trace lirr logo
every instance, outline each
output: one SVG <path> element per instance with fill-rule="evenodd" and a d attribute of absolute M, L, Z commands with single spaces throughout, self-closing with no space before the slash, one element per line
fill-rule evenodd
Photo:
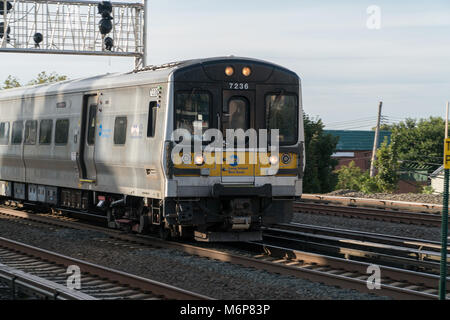
<path fill-rule="evenodd" d="M 230 166 L 235 167 L 239 164 L 239 159 L 237 155 L 233 155 L 229 158 L 231 158 L 232 163 L 230 163 Z"/>

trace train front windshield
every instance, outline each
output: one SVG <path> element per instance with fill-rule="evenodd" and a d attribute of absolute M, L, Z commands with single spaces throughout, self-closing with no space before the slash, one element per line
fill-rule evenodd
<path fill-rule="evenodd" d="M 279 141 L 281 145 L 291 145 L 296 143 L 298 138 L 298 108 L 297 97 L 294 95 L 278 95 L 266 95 L 266 127 L 268 130 L 273 129 L 279 129 Z"/>
<path fill-rule="evenodd" d="M 193 135 L 196 141 L 208 128 L 220 130 L 225 141 L 228 129 L 235 130 L 242 129 L 245 133 L 250 129 L 255 129 L 257 133 L 262 129 L 270 130 L 279 129 L 279 146 L 290 146 L 297 145 L 299 138 L 299 80 L 296 75 L 286 70 L 269 65 L 247 61 L 229 60 L 225 62 L 216 62 L 180 71 L 174 75 L 175 89 L 175 117 L 174 125 L 175 129 L 185 129 Z"/>
<path fill-rule="evenodd" d="M 269 130 L 274 129 L 279 129 L 279 137 L 281 145 L 292 145 L 297 143 L 298 137 L 298 100 L 296 95 L 282 94 L 268 94 L 265 98 L 265 123 L 264 127 Z M 213 123 L 212 115 L 218 113 L 212 111 L 212 106 L 211 95 L 206 92 L 197 93 L 179 92 L 176 96 L 176 105 L 175 112 L 177 129 L 186 129 L 189 133 L 194 134 L 194 128 L 197 133 L 203 133 L 209 128 L 215 127 Z M 226 129 L 243 129 L 244 131 L 250 128 L 250 102 L 245 97 L 233 96 L 224 104 L 222 114 L 221 129 L 225 133 Z"/>
<path fill-rule="evenodd" d="M 198 93 L 182 92 L 178 92 L 176 98 L 176 128 L 181 129 L 185 129 L 189 131 L 189 133 L 194 134 L 194 128 L 196 132 L 202 132 L 202 133 L 210 127 L 211 118 L 211 98 L 209 93 L 205 92 Z"/>

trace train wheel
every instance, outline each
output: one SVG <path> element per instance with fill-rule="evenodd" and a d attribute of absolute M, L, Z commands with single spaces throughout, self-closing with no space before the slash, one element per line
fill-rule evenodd
<path fill-rule="evenodd" d="M 108 209 L 107 214 L 107 222 L 108 228 L 111 228 L 116 229 L 117 227 L 116 225 L 114 216 L 112 212 L 112 209 Z"/>
<path fill-rule="evenodd" d="M 193 240 L 194 238 L 194 229 L 193 227 L 179 226 L 179 234 L 181 239 L 184 240 Z"/>
<path fill-rule="evenodd" d="M 163 240 L 170 240 L 171 236 L 171 233 L 169 229 L 165 228 L 165 226 L 164 225 L 160 225 L 159 230 L 159 237 Z"/>
<path fill-rule="evenodd" d="M 147 216 L 141 215 L 138 229 L 138 233 L 143 234 L 144 232 L 145 234 L 148 229 L 149 221 L 149 217 Z"/>

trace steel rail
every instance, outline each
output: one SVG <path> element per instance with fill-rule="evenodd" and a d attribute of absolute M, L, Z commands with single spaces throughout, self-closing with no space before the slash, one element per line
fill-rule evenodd
<path fill-rule="evenodd" d="M 425 250 L 421 248 L 415 248 L 405 247 L 398 245 L 373 242 L 369 240 L 361 240 L 353 238 L 351 234 L 343 238 L 339 231 L 335 234 L 327 229 L 324 234 L 320 234 L 320 230 L 314 230 L 314 227 L 306 228 L 302 228 L 302 231 L 293 231 L 287 226 L 287 230 L 280 226 L 282 228 L 269 228 L 265 230 L 263 235 L 264 243 L 269 244 L 273 244 L 306 251 L 330 255 L 361 261 L 368 261 L 379 264 L 411 270 L 420 270 L 423 272 L 438 273 L 440 256 L 438 252 Z M 319 231 L 318 234 L 314 231 Z"/>
<path fill-rule="evenodd" d="M 332 203 L 344 205 L 372 207 L 374 208 L 387 209 L 411 211 L 434 213 L 440 214 L 442 211 L 442 204 L 436 204 L 413 202 L 390 200 L 385 199 L 363 198 L 354 197 L 336 196 L 332 196 L 317 194 L 302 194 L 301 199 L 303 201 L 310 201 L 322 203 Z"/>
<path fill-rule="evenodd" d="M 409 212 L 404 212 L 371 208 L 346 206 L 342 206 L 319 203 L 299 202 L 294 202 L 294 210 L 297 212 L 330 215 L 344 217 L 359 218 L 377 220 L 401 223 L 439 227 L 441 222 L 441 218 L 439 215 L 427 213 Z"/>
<path fill-rule="evenodd" d="M 317 234 L 331 235 L 341 237 L 350 237 L 353 239 L 364 241 L 369 241 L 386 244 L 418 249 L 425 249 L 432 251 L 440 252 L 441 246 L 440 242 L 400 236 L 362 231 L 327 227 L 323 226 L 313 225 L 292 222 L 290 223 L 284 223 L 275 225 L 273 228 L 277 228 L 287 230 L 303 232 L 304 231 Z M 450 247 L 447 248 L 450 254 Z"/>
<path fill-rule="evenodd" d="M 259 250 L 261 254 L 268 255 L 277 259 L 276 263 L 289 263 L 288 267 L 295 267 L 317 272 L 328 273 L 330 277 L 328 284 L 339 285 L 348 288 L 352 288 L 364 292 L 389 296 L 398 299 L 437 299 L 437 282 L 438 276 L 401 269 L 378 265 L 381 277 L 381 286 L 380 290 L 373 290 L 368 288 L 368 268 L 375 265 L 363 262 L 355 261 L 324 255 L 305 252 L 282 247 L 278 246 L 252 242 L 246 245 L 253 247 L 254 251 Z M 314 277 L 317 281 L 321 281 Z"/>
<path fill-rule="evenodd" d="M 106 278 L 111 282 L 116 282 L 125 287 L 136 288 L 143 292 L 149 292 L 154 296 L 158 298 L 170 299 L 193 300 L 209 300 L 209 297 L 178 288 L 167 284 L 137 276 L 77 259 L 56 253 L 0 237 L 0 247 L 11 251 L 15 251 L 28 256 L 36 257 L 41 260 L 48 261 L 54 264 L 61 265 L 68 267 L 74 265 L 78 266 L 82 272 L 102 278 Z"/>
<path fill-rule="evenodd" d="M 69 289 L 62 285 L 34 275 L 26 273 L 22 271 L 0 263 L 0 281 L 10 286 L 12 293 L 12 299 L 16 296 L 17 292 L 24 292 L 30 295 L 38 296 L 58 300 L 97 300 L 95 297 L 81 292 Z"/>

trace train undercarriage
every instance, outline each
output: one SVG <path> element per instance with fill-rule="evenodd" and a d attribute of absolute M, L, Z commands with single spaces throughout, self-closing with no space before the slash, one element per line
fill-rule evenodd
<path fill-rule="evenodd" d="M 151 233 L 159 235 L 162 239 L 179 239 L 203 241 L 248 241 L 261 239 L 261 227 L 290 221 L 292 216 L 292 198 L 274 198 L 258 190 L 253 194 L 245 194 L 238 196 L 220 193 L 216 191 L 215 196 L 198 198 L 174 198 L 156 199 L 104 193 L 100 192 L 21 183 L 0 183 L 0 194 L 4 200 L 9 199 L 16 203 L 29 203 L 46 207 L 51 210 L 60 212 L 69 211 L 92 216 L 103 217 L 108 227 L 141 234 Z"/>

